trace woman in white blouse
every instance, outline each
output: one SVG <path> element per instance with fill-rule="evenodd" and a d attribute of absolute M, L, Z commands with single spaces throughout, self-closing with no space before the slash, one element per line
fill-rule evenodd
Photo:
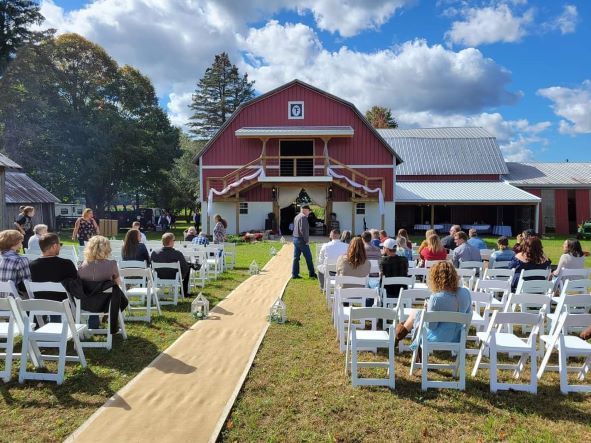
<path fill-rule="evenodd" d="M 554 276 L 558 276 L 563 268 L 568 269 L 583 269 L 584 267 L 585 257 L 580 242 L 575 239 L 567 239 L 563 244 L 563 253 L 560 258 L 556 269 L 553 273 Z"/>

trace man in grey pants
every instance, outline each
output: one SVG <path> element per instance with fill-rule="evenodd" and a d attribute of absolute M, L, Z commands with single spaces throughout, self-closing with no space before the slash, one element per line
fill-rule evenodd
<path fill-rule="evenodd" d="M 299 214 L 294 219 L 293 237 L 294 249 L 294 254 L 292 268 L 292 278 L 296 279 L 301 277 L 299 274 L 299 264 L 300 256 L 302 252 L 306 260 L 310 278 L 317 278 L 314 268 L 311 252 L 309 246 L 309 231 L 308 216 L 310 212 L 310 207 L 307 205 L 303 205 Z"/>

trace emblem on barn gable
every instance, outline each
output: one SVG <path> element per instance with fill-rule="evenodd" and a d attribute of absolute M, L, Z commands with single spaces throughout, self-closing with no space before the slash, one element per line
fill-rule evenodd
<path fill-rule="evenodd" d="M 288 104 L 288 119 L 304 119 L 304 102 L 302 101 L 289 101 Z"/>

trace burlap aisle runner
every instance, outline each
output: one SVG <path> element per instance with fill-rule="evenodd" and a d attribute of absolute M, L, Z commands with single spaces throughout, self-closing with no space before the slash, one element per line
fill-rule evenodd
<path fill-rule="evenodd" d="M 260 274 L 249 278 L 241 284 L 210 312 L 210 318 L 196 323 L 89 418 L 67 441 L 92 442 L 179 441 L 205 442 L 215 439 L 241 387 L 268 326 L 267 318 L 270 306 L 285 288 L 291 276 L 292 245 L 285 245 L 281 250 L 265 267 Z"/>

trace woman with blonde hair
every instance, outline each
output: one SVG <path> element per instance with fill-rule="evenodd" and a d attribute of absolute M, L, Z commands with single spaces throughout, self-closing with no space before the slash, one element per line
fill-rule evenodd
<path fill-rule="evenodd" d="M 438 235 L 436 234 L 432 234 L 426 239 L 427 246 L 421 250 L 420 254 L 422 265 L 423 266 L 426 261 L 439 260 L 446 260 L 447 256 L 447 251 L 444 247 Z"/>
<path fill-rule="evenodd" d="M 431 268 L 428 277 L 428 285 L 432 293 L 426 305 L 427 312 L 436 311 L 470 313 L 472 308 L 470 290 L 459 286 L 460 278 L 452 263 L 444 261 L 436 264 Z M 438 322 L 431 322 L 427 325 L 428 333 L 427 341 L 436 342 L 459 342 L 462 326 L 456 323 Z M 397 339 L 402 340 L 419 324 L 422 311 L 412 310 L 405 323 L 399 323 L 396 328 Z M 410 347 L 414 349 L 419 344 L 416 340 Z"/>
<path fill-rule="evenodd" d="M 431 235 L 436 234 L 436 231 L 434 229 L 430 229 L 425 232 L 425 238 L 422 242 L 418 249 L 419 256 L 421 252 L 421 251 L 428 246 L 428 244 L 427 240 Z"/>
<path fill-rule="evenodd" d="M 89 240 L 94 236 L 100 234 L 100 230 L 97 223 L 93 217 L 93 210 L 90 208 L 86 208 L 83 212 L 82 216 L 76 220 L 72 236 L 72 240 L 78 239 L 80 246 L 84 246 L 85 242 Z"/>
<path fill-rule="evenodd" d="M 105 236 L 96 235 L 89 240 L 84 250 L 84 260 L 78 270 L 78 275 L 85 284 L 85 291 L 94 289 L 99 284 L 106 281 L 110 281 L 121 287 L 121 279 L 119 275 L 117 263 L 115 260 L 109 259 L 112 251 L 109 240 Z M 88 324 L 90 329 L 96 329 L 100 326 L 98 316 L 90 316 Z M 105 312 L 104 308 L 97 310 L 92 310 L 92 312 Z M 122 309 L 126 307 L 127 303 L 121 305 Z"/>
<path fill-rule="evenodd" d="M 354 237 L 351 241 L 347 250 L 347 253 L 339 257 L 337 261 L 336 270 L 337 275 L 361 277 L 365 277 L 369 274 L 371 266 L 369 260 L 367 260 L 364 243 L 360 237 Z"/>

